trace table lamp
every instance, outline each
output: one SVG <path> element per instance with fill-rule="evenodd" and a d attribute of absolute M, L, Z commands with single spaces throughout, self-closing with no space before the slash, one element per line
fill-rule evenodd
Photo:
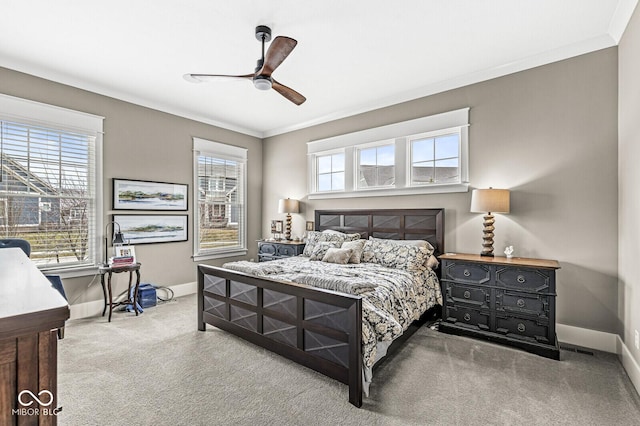
<path fill-rule="evenodd" d="M 288 198 L 286 199 L 279 199 L 279 207 L 278 209 L 279 213 L 287 213 L 286 219 L 285 232 L 285 236 L 286 240 L 291 240 L 291 219 L 292 221 L 291 213 L 299 213 L 299 202 L 300 201 Z"/>
<path fill-rule="evenodd" d="M 120 227 L 119 223 L 112 221 L 107 224 L 105 228 L 105 265 L 109 264 L 108 260 L 109 256 L 108 255 L 108 229 L 111 224 L 114 232 L 112 239 L 112 243 L 115 247 L 115 245 L 120 245 L 124 244 L 124 238 L 122 233 Z M 115 228 L 113 225 L 117 225 L 117 232 Z"/>
<path fill-rule="evenodd" d="M 476 213 L 486 213 L 484 216 L 483 243 L 482 256 L 494 256 L 493 252 L 494 234 L 495 227 L 494 226 L 495 220 L 492 213 L 509 213 L 510 209 L 510 194 L 509 190 L 503 189 L 494 189 L 490 187 L 489 189 L 476 189 L 472 191 L 471 208 L 471 212 Z"/>

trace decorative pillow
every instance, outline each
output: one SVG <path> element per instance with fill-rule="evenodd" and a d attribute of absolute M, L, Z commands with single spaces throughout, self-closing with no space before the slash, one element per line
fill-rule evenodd
<path fill-rule="evenodd" d="M 352 249 L 338 248 L 329 248 L 322 259 L 323 263 L 324 262 L 339 264 L 347 264 L 349 261 L 353 251 Z"/>
<path fill-rule="evenodd" d="M 386 240 L 377 239 L 366 241 L 361 261 L 366 262 L 380 264 L 386 267 L 409 270 L 416 270 L 423 266 L 429 255 L 426 245 L 419 245 L 419 246 L 403 244 L 398 244 L 396 240 Z"/>
<path fill-rule="evenodd" d="M 343 242 L 341 248 L 346 249 L 351 249 L 352 253 L 348 263 L 360 263 L 361 261 L 363 251 L 366 240 L 360 239 L 359 240 Z"/>
<path fill-rule="evenodd" d="M 331 248 L 336 248 L 340 246 L 340 243 L 336 242 L 319 242 L 315 244 L 315 245 L 312 251 L 309 256 L 309 259 L 313 261 L 322 261 L 327 251 Z"/>
<path fill-rule="evenodd" d="M 387 241 L 392 241 L 397 244 L 401 245 L 418 246 L 418 247 L 423 246 L 427 248 L 429 255 L 432 255 L 434 251 L 434 247 L 426 240 L 391 240 L 369 237 L 370 240 Z"/>
<path fill-rule="evenodd" d="M 344 241 L 351 241 L 356 240 L 360 238 L 360 233 L 348 234 L 335 231 L 329 232 L 310 231 L 307 235 L 307 239 L 303 255 L 310 257 L 314 249 L 315 245 L 319 242 L 333 242 L 337 243 L 338 248 Z"/>

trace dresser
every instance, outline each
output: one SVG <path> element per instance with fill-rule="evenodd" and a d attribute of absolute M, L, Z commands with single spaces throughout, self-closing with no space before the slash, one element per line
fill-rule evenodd
<path fill-rule="evenodd" d="M 258 260 L 261 262 L 299 255 L 302 254 L 305 246 L 305 242 L 295 241 L 258 241 Z"/>
<path fill-rule="evenodd" d="M 70 314 L 68 303 L 19 247 L 0 249 L 0 330 L 0 425 L 26 424 L 56 425 L 58 412 L 57 397 L 57 329 L 63 327 Z"/>
<path fill-rule="evenodd" d="M 552 359 L 559 360 L 559 350 L 555 327 L 556 283 L 555 272 L 561 266 L 554 260 L 519 258 L 491 257 L 469 254 L 445 254 L 440 256 L 441 264 L 441 282 L 444 301 L 443 316 L 439 329 L 443 332 L 480 338 L 515 347 Z"/>

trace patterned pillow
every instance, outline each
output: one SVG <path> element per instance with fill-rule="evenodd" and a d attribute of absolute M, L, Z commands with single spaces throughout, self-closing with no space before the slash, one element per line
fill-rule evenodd
<path fill-rule="evenodd" d="M 346 249 L 351 249 L 352 253 L 348 263 L 355 263 L 360 264 L 364 246 L 366 240 L 360 239 L 353 241 L 347 241 L 342 244 L 341 248 Z"/>
<path fill-rule="evenodd" d="M 362 258 L 363 262 L 380 264 L 385 267 L 409 270 L 409 271 L 416 270 L 423 266 L 429 255 L 428 248 L 424 245 L 413 245 L 399 244 L 393 240 L 369 240 L 365 242 Z"/>
<path fill-rule="evenodd" d="M 323 263 L 324 262 L 339 264 L 347 264 L 349 261 L 353 251 L 352 249 L 336 248 L 329 248 L 322 259 Z"/>
<path fill-rule="evenodd" d="M 330 248 L 338 248 L 341 243 L 337 242 L 319 242 L 315 244 L 315 245 L 312 251 L 309 256 L 309 260 L 316 261 L 321 261 L 324 257 L 327 252 Z"/>
<path fill-rule="evenodd" d="M 305 247 L 303 253 L 304 256 L 310 257 L 317 243 L 322 242 L 333 242 L 338 243 L 337 248 L 345 241 L 351 241 L 356 240 L 360 238 L 360 233 L 348 234 L 335 231 L 329 232 L 310 231 L 307 235 L 307 239 Z"/>
<path fill-rule="evenodd" d="M 387 240 L 373 237 L 369 237 L 370 240 L 387 241 L 392 241 L 397 244 L 401 245 L 420 246 L 424 246 L 427 248 L 429 255 L 432 255 L 434 251 L 434 247 L 426 240 Z"/>

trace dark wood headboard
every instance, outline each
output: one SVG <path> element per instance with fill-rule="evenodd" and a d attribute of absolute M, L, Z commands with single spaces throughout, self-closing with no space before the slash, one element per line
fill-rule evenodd
<path fill-rule="evenodd" d="M 360 233 L 362 238 L 367 239 L 371 236 L 375 238 L 406 240 L 413 240 L 417 239 L 429 241 L 435 249 L 435 256 L 445 253 L 444 244 L 444 208 L 437 209 L 394 209 L 372 210 L 315 210 L 315 229 L 321 231 L 329 229 L 347 233 Z"/>

